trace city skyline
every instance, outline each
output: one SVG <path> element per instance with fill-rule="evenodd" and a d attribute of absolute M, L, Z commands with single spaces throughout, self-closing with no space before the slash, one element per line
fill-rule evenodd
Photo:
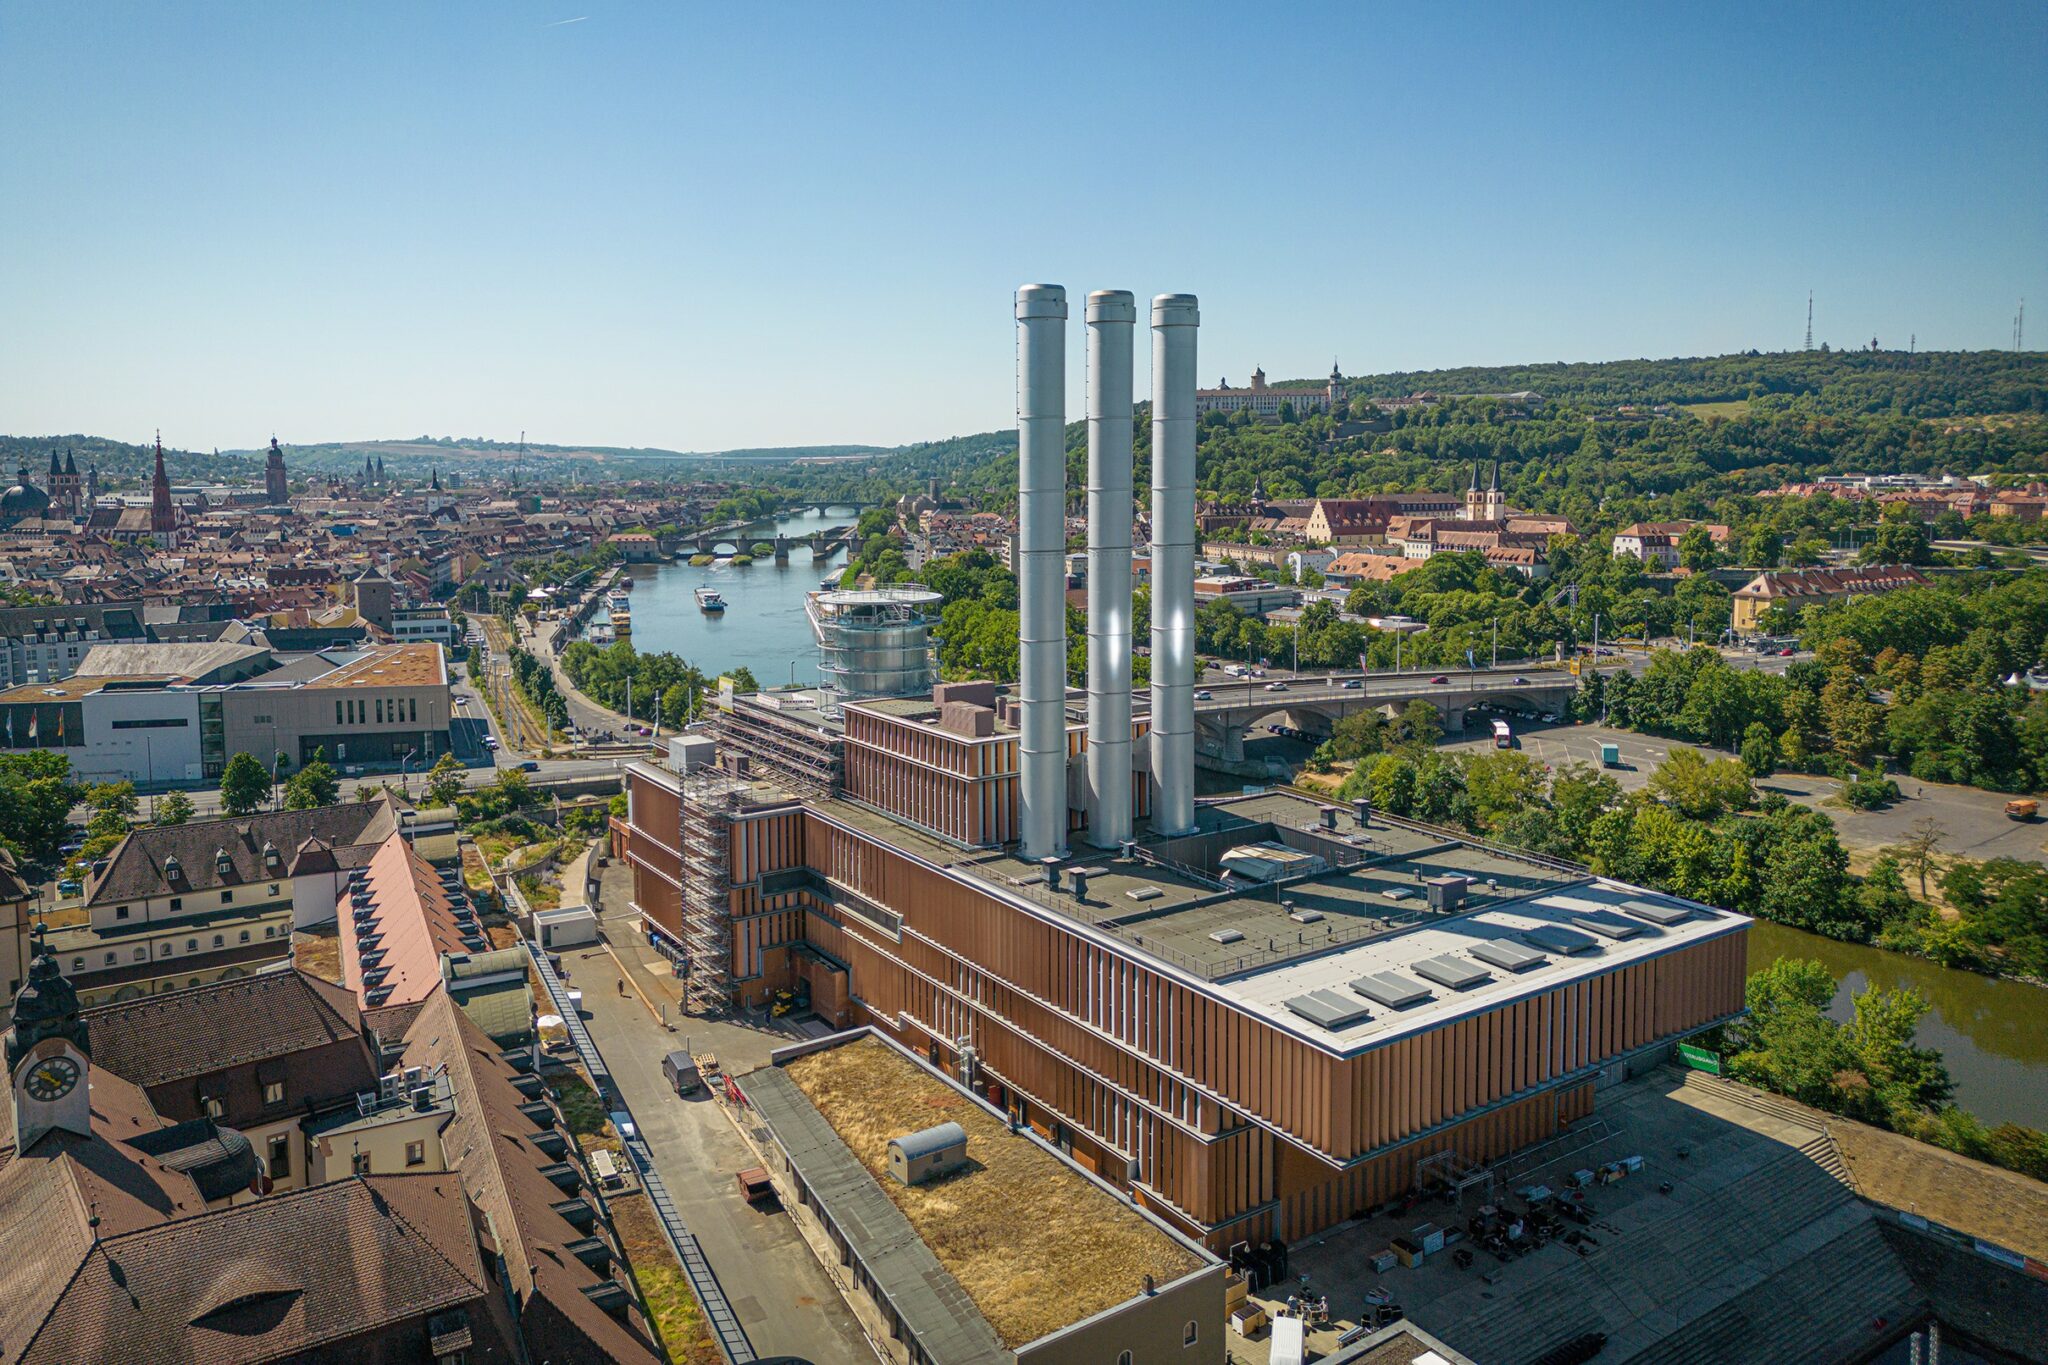
<path fill-rule="evenodd" d="M 2031 6 L 1872 14 L 1604 15 L 1534 31 L 1503 10 L 1427 16 L 1322 11 L 1258 37 L 1232 9 L 1096 15 L 688 14 L 630 6 L 434 10 L 0 10 L 0 108 L 20 134 L 0 149 L 0 172 L 21 202 L 0 274 L 12 317 L 0 359 L 16 382 L 0 426 L 23 434 L 80 431 L 139 442 L 159 425 L 191 448 L 445 435 L 697 450 L 835 443 L 894 445 L 1010 426 L 1008 294 L 1023 279 L 1203 297 L 1202 382 L 1394 369 L 1798 349 L 1814 291 L 1817 344 L 1983 350 L 2008 346 L 2020 297 L 2048 297 L 2040 214 L 2048 145 L 2039 113 L 1997 117 L 1985 96 L 2038 83 L 2048 19 Z M 1077 323 L 1068 386 L 1081 389 Z"/>

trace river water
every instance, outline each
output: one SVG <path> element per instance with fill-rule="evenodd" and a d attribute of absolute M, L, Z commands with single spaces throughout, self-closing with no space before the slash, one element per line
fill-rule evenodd
<path fill-rule="evenodd" d="M 1932 1006 L 1919 1025 L 1918 1042 L 1941 1051 L 1956 1085 L 1955 1101 L 1991 1125 L 2008 1120 L 2048 1131 L 2048 990 L 1935 965 L 1924 960 L 1871 947 L 1834 941 L 1800 930 L 1759 920 L 1749 930 L 1749 967 L 1754 972 L 1782 956 L 1820 960 L 1841 983 L 1829 1013 L 1846 1022 L 1853 1014 L 1851 996 L 1873 983 L 1884 988 L 1911 987 L 1924 996 Z"/>
<path fill-rule="evenodd" d="M 724 562 L 698 568 L 682 562 L 632 566 L 632 643 L 642 652 L 674 652 L 712 678 L 732 667 L 746 666 L 766 686 L 817 681 L 815 642 L 803 609 L 806 594 L 817 589 L 828 571 L 844 568 L 848 558 L 843 550 L 814 563 L 808 548 L 792 547 L 786 564 L 767 557 L 740 568 Z M 785 535 L 802 535 L 855 522 L 858 510 L 834 506 L 821 516 L 814 509 L 775 520 L 774 527 Z M 705 614 L 695 602 L 695 588 L 709 583 L 728 603 L 724 614 Z M 753 538 L 772 541 L 773 531 Z"/>

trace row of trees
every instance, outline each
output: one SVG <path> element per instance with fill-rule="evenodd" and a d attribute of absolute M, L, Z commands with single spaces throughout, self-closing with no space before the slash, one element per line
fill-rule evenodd
<path fill-rule="evenodd" d="M 658 717 L 664 725 L 679 726 L 701 714 L 709 691 L 716 690 L 717 681 L 673 652 L 641 652 L 627 639 L 602 647 L 578 640 L 565 647 L 560 657 L 562 669 L 579 691 L 606 708 L 650 723 Z M 759 683 L 744 665 L 727 670 L 738 692 L 759 691 Z M 514 651 L 513 662 L 516 678 L 520 651 Z M 549 694 L 560 700 L 548 675 Z M 545 674 L 545 665 L 536 659 L 534 664 Z"/>
<path fill-rule="evenodd" d="M 1853 1018 L 1844 1024 L 1827 1013 L 1840 984 L 1818 961 L 1781 959 L 1750 977 L 1746 987 L 1747 1017 L 1728 1027 L 1720 1041 L 1733 1076 L 1825 1110 L 1900 1133 L 2048 1181 L 2048 1135 L 2012 1122 L 1991 1127 L 1951 1102 L 1953 1084 L 1940 1053 L 1916 1043 L 1917 1026 L 1929 1005 L 1916 991 L 1870 986 L 1853 997 Z"/>

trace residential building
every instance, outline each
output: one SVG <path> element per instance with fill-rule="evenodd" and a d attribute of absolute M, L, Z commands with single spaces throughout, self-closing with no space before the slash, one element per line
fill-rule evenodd
<path fill-rule="evenodd" d="M 1311 543 L 1342 546 L 1367 544 L 1384 539 L 1390 522 L 1396 518 L 1458 516 L 1465 500 L 1457 493 L 1424 492 L 1380 495 L 1358 499 L 1318 499 L 1308 514 L 1303 534 Z"/>
<path fill-rule="evenodd" d="M 0 1237 L 10 1249 L 10 1287 L 0 1350 L 3 1365 L 129 1360 L 433 1362 L 549 1360 L 577 1365 L 651 1365 L 664 1358 L 623 1279 L 626 1269 L 555 1110 L 531 1071 L 531 1054 L 501 1055 L 443 993 L 427 1003 L 405 1033 L 373 1038 L 346 991 L 290 971 L 87 1012 L 50 951 L 36 956 L 5 1041 L 13 1102 L 0 1136 Z M 387 1049 L 399 1058 L 389 1070 L 372 1060 Z"/>
<path fill-rule="evenodd" d="M 1225 601 L 1248 615 L 1262 617 L 1275 608 L 1297 605 L 1301 599 L 1300 589 L 1294 587 L 1272 584 L 1262 579 L 1246 576 L 1220 575 L 1195 579 L 1194 590 L 1197 609 L 1213 601 Z"/>
<path fill-rule="evenodd" d="M 1732 595 L 1732 628 L 1741 633 L 1754 633 L 1763 630 L 1762 619 L 1771 608 L 1782 606 L 1795 612 L 1804 606 L 1851 597 L 1929 585 L 1930 579 L 1912 566 L 1884 565 L 1858 568 L 1785 570 L 1761 572 Z"/>
<path fill-rule="evenodd" d="M 1685 534 L 1696 526 L 1704 525 L 1715 546 L 1725 546 L 1731 533 L 1726 525 L 1688 521 L 1671 521 L 1654 523 L 1634 523 L 1616 532 L 1613 539 L 1611 553 L 1614 558 L 1633 556 L 1649 567 L 1664 571 L 1676 568 L 1679 562 L 1679 544 Z"/>
<path fill-rule="evenodd" d="M 82 900 L 87 922 L 49 930 L 48 941 L 74 987 L 88 1003 L 129 1000 L 246 975 L 290 957 L 293 931 L 335 922 L 351 873 L 369 863 L 377 848 L 411 825 L 412 809 L 387 792 L 374 801 L 134 829 L 87 878 Z"/>
<path fill-rule="evenodd" d="M 108 603 L 94 606 L 64 605 L 0 608 L 0 690 L 25 684 L 61 681 L 76 672 L 79 663 L 96 644 L 112 642 L 141 642 L 149 638 L 144 623 L 141 601 Z"/>

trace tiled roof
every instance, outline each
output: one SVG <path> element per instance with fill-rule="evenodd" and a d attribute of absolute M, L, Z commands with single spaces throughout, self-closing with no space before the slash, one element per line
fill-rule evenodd
<path fill-rule="evenodd" d="M 347 990 L 303 972 L 287 971 L 246 976 L 91 1009 L 84 1013 L 94 1064 L 143 1087 L 212 1074 L 240 1065 L 273 1059 L 359 1037 L 356 1000 Z"/>
<path fill-rule="evenodd" d="M 104 1239 L 88 1249 L 77 1272 L 30 1336 L 4 1342 L 10 1360 L 64 1362 L 134 1360 L 141 1345 L 149 1358 L 211 1363 L 273 1360 L 429 1314 L 483 1301 L 491 1294 L 458 1178 L 451 1174 L 351 1178 Z"/>
<path fill-rule="evenodd" d="M 88 906 L 280 880 L 289 873 L 293 852 L 315 835 L 334 847 L 379 842 L 397 827 L 394 802 L 387 797 L 367 803 L 352 803 L 295 811 L 280 811 L 138 829 L 127 835 L 111 854 L 107 870 L 88 887 Z M 265 867 L 262 852 L 266 843 L 274 845 L 284 863 L 276 872 Z M 164 859 L 175 855 L 182 875 L 174 887 L 164 880 Z M 216 866 L 218 851 L 227 852 L 232 869 L 223 877 Z"/>

